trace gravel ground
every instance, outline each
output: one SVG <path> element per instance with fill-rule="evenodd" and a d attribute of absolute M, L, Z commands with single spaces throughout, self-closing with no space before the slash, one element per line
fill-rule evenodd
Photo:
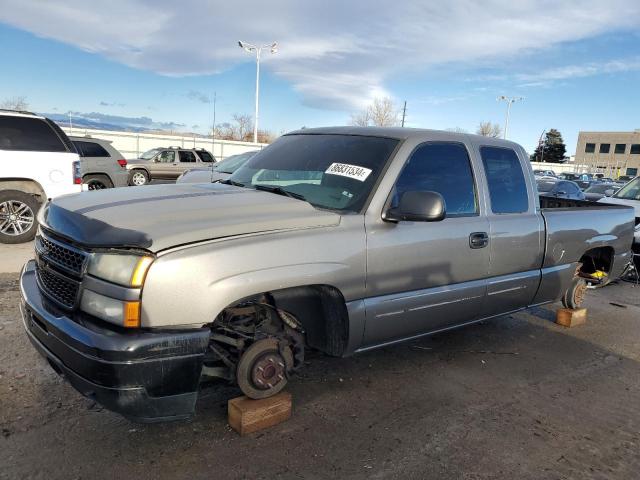
<path fill-rule="evenodd" d="M 637 479 L 640 463 L 640 287 L 622 283 L 589 293 L 589 323 L 568 331 L 552 323 L 555 306 L 541 308 L 406 344 L 345 359 L 311 355 L 309 367 L 289 385 L 294 399 L 294 415 L 288 422 L 242 439 L 226 423 L 226 401 L 239 393 L 225 384 L 202 392 L 195 417 L 190 421 L 151 425 L 137 425 L 105 410 L 80 396 L 53 372 L 28 343 L 19 319 L 17 274 L 0 274 L 0 479 L 154 479 L 317 478 L 560 479 Z"/>

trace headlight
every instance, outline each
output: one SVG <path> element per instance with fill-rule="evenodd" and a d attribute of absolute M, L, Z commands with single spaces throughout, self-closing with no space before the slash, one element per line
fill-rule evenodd
<path fill-rule="evenodd" d="M 135 328 L 140 326 L 140 301 L 123 301 L 108 297 L 90 290 L 84 290 L 81 302 L 81 310 L 111 323 L 130 328 Z"/>
<path fill-rule="evenodd" d="M 91 275 L 107 281 L 128 287 L 141 287 L 149 267 L 153 261 L 152 257 L 146 256 L 123 254 L 101 253 L 94 253 L 90 261 L 87 272 Z"/>

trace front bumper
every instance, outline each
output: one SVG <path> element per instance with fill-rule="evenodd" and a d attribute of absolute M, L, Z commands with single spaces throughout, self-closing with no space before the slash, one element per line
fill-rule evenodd
<path fill-rule="evenodd" d="M 36 283 L 35 272 L 35 263 L 32 259 L 25 265 L 20 278 L 21 298 L 21 312 L 26 333 L 34 346 L 47 360 L 54 370 L 65 377 L 76 390 L 107 408 L 135 421 L 148 422 L 185 418 L 193 414 L 197 397 L 203 361 L 209 340 L 209 329 L 197 329 L 174 331 L 153 331 L 145 330 L 133 331 L 107 326 L 104 322 L 94 321 L 82 313 L 72 314 L 59 312 L 43 298 Z"/>

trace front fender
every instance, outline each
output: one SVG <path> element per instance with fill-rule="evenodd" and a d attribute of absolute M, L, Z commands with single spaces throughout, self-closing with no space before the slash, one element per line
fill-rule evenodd
<path fill-rule="evenodd" d="M 364 230 L 345 222 L 338 228 L 314 229 L 221 240 L 186 248 L 160 256 L 151 266 L 142 292 L 142 325 L 148 327 L 185 326 L 190 325 L 196 327 L 212 322 L 222 310 L 244 298 L 266 292 L 299 286 L 318 285 L 332 286 L 341 292 L 347 302 L 363 297 L 365 284 L 365 251 Z"/>

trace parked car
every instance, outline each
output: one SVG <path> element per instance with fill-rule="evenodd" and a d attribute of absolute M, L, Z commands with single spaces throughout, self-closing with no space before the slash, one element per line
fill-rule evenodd
<path fill-rule="evenodd" d="M 535 176 L 546 177 L 557 177 L 556 173 L 552 170 L 537 169 L 533 171 Z"/>
<path fill-rule="evenodd" d="M 634 240 L 632 248 L 635 255 L 635 264 L 638 271 L 640 271 L 640 177 L 636 177 L 620 189 L 610 197 L 602 198 L 599 202 L 609 204 L 626 205 L 634 208 L 635 214 L 635 221 Z"/>
<path fill-rule="evenodd" d="M 613 195 L 620 187 L 620 185 L 613 183 L 596 183 L 587 188 L 584 192 L 585 199 L 591 201 L 597 201 L 604 197 L 609 197 Z"/>
<path fill-rule="evenodd" d="M 637 177 L 626 175 L 622 175 L 624 176 L 619 176 L 617 180 L 620 182 L 624 182 L 624 183 L 628 182 L 632 180 Z"/>
<path fill-rule="evenodd" d="M 223 160 L 214 164 L 211 168 L 201 168 L 189 170 L 180 175 L 175 183 L 205 183 L 218 181 L 227 179 L 259 151 L 251 151 L 235 155 L 230 156 Z"/>
<path fill-rule="evenodd" d="M 583 276 L 595 268 L 616 279 L 629 261 L 635 217 L 631 207 L 592 204 L 559 198 L 538 197 L 528 156 L 521 146 L 501 139 L 420 129 L 341 127 L 300 130 L 280 137 L 224 181 L 210 184 L 151 185 L 143 189 L 111 189 L 54 199 L 41 211 L 42 233 L 36 240 L 36 260 L 27 263 L 20 277 L 25 331 L 35 347 L 76 389 L 111 410 L 142 421 L 183 418 L 193 413 L 201 382 L 221 378 L 236 385 L 250 398 L 264 398 L 278 393 L 305 362 L 305 350 L 314 349 L 332 356 L 346 356 L 562 299 L 571 309 L 580 305 L 587 288 Z"/>
<path fill-rule="evenodd" d="M 54 198 L 60 195 L 82 191 L 79 158 L 73 145 L 61 128 L 49 119 L 32 113 L 7 110 L 0 110 L 0 243 L 22 243 L 34 238 L 37 227 L 36 215 L 42 204 L 49 198 Z"/>
<path fill-rule="evenodd" d="M 126 169 L 127 161 L 122 154 L 111 145 L 111 141 L 101 139 L 93 138 L 89 136 L 81 137 L 71 136 L 70 139 L 76 148 L 81 159 L 81 166 L 82 182 L 88 186 L 88 190 L 96 190 L 117 187 L 123 187 L 128 185 L 128 181 L 129 173 Z"/>
<path fill-rule="evenodd" d="M 126 167 L 129 171 L 129 184 L 139 186 L 148 184 L 150 181 L 158 179 L 165 180 L 175 180 L 183 173 L 188 170 L 195 168 L 210 167 L 215 161 L 214 157 L 209 152 L 204 149 L 189 149 L 174 147 L 152 149 L 142 154 L 139 159 L 129 160 Z"/>
<path fill-rule="evenodd" d="M 539 193 L 544 196 L 577 200 L 585 200 L 585 194 L 580 189 L 578 185 L 574 182 L 566 180 L 551 180 L 548 179 L 544 180 L 539 180 L 536 182 Z"/>

